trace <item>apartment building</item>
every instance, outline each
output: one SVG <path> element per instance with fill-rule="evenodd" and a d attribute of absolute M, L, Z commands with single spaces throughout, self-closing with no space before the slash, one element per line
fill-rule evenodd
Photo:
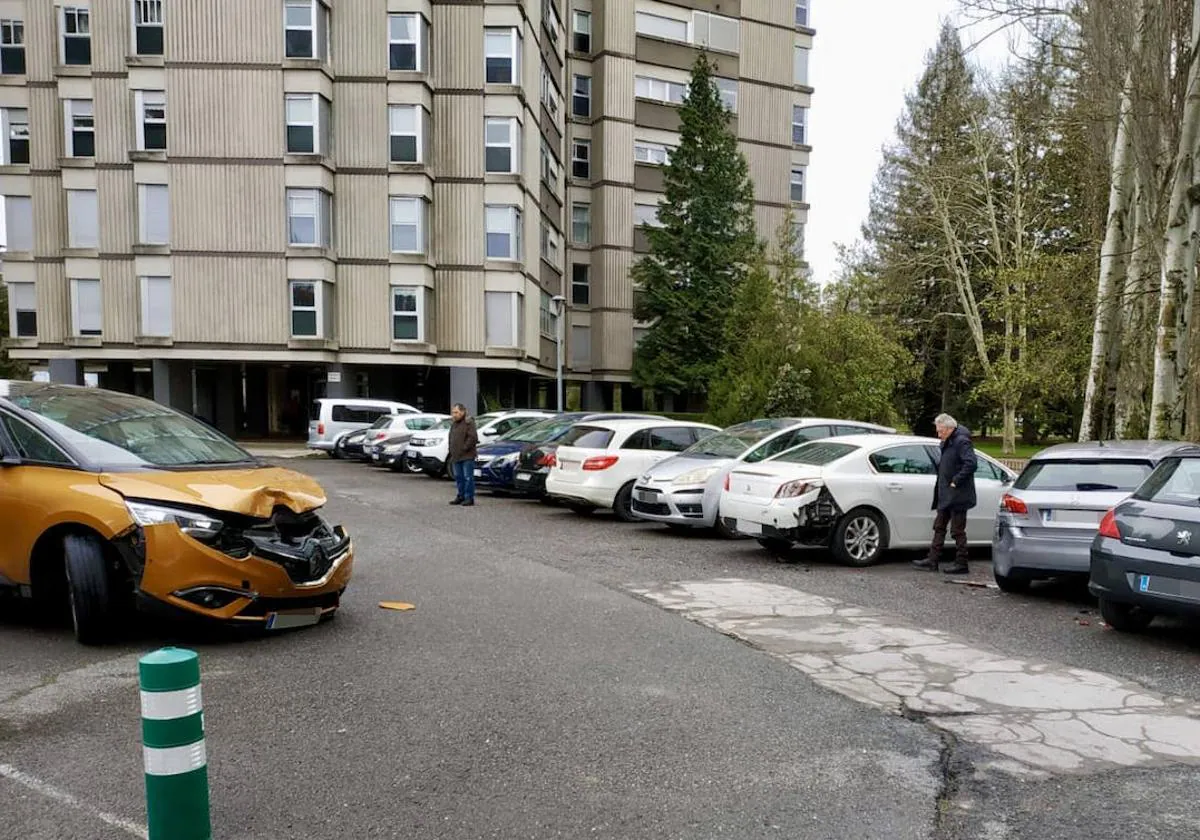
<path fill-rule="evenodd" d="M 690 68 L 701 48 L 712 55 L 756 186 L 759 231 L 773 233 L 789 205 L 805 221 L 804 173 L 808 162 L 808 0 L 453 0 L 0 0 L 0 181 L 8 237 L 2 267 L 10 298 L 10 354 L 47 369 L 57 381 L 79 381 L 90 371 L 107 387 L 144 393 L 239 434 L 274 434 L 303 429 L 309 401 L 324 395 L 392 397 L 443 409 L 449 401 L 551 405 L 559 335 L 569 380 L 581 383 L 588 406 L 635 403 L 628 376 L 637 335 L 630 271 L 655 216 Z"/>

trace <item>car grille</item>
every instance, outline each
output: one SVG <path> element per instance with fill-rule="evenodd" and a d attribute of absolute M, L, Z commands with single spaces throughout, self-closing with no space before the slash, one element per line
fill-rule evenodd
<path fill-rule="evenodd" d="M 311 596 L 295 598 L 260 598 L 255 600 L 239 615 L 245 617 L 264 617 L 267 613 L 284 610 L 320 609 L 324 610 L 338 607 L 342 592 L 338 591 L 317 596 Z"/>
<path fill-rule="evenodd" d="M 340 526 L 330 527 L 315 511 L 297 514 L 283 507 L 277 507 L 270 520 L 256 523 L 241 530 L 240 534 L 222 534 L 220 548 L 232 557 L 244 557 L 252 554 L 282 567 L 291 581 L 298 584 L 309 583 L 320 579 L 328 573 L 336 561 L 349 549 L 350 539 Z"/>
<path fill-rule="evenodd" d="M 634 511 L 652 515 L 665 516 L 670 515 L 670 508 L 667 504 L 657 503 L 649 503 L 634 499 L 631 506 Z"/>

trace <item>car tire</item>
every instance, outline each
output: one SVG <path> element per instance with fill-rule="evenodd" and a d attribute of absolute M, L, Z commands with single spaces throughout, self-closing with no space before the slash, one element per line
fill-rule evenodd
<path fill-rule="evenodd" d="M 1023 594 L 1029 591 L 1032 581 L 1028 578 L 1012 575 L 1006 575 L 993 570 L 994 578 L 999 589 L 1003 592 L 1010 594 Z"/>
<path fill-rule="evenodd" d="M 789 541 L 784 539 L 772 537 L 759 537 L 755 540 L 761 547 L 770 553 L 778 557 L 785 558 L 790 556 L 794 549 L 794 545 Z"/>
<path fill-rule="evenodd" d="M 568 502 L 564 504 L 569 510 L 578 515 L 583 516 L 589 516 L 596 510 L 595 506 L 590 504 L 577 502 Z"/>
<path fill-rule="evenodd" d="M 882 558 L 887 549 L 888 541 L 887 527 L 884 518 L 875 511 L 865 508 L 861 508 L 850 511 L 839 521 L 833 536 L 832 549 L 835 558 L 842 564 L 854 567 L 865 567 L 877 564 Z"/>
<path fill-rule="evenodd" d="M 718 509 L 715 519 L 713 529 L 718 536 L 724 539 L 739 539 L 740 535 L 727 525 L 719 510 Z"/>
<path fill-rule="evenodd" d="M 97 538 L 88 536 L 70 535 L 64 538 L 63 545 L 69 612 L 77 641 L 86 645 L 102 644 L 110 639 L 118 614 L 113 577 L 108 567 L 103 547 Z"/>
<path fill-rule="evenodd" d="M 1116 631 L 1130 633 L 1138 633 L 1147 629 L 1154 618 L 1154 614 L 1144 608 L 1128 604 L 1117 602 L 1102 597 L 1098 599 L 1101 616 L 1105 622 Z"/>
<path fill-rule="evenodd" d="M 628 523 L 638 521 L 632 510 L 632 497 L 634 482 L 629 482 L 618 491 L 614 499 L 613 507 L 614 515 L 619 521 Z"/>

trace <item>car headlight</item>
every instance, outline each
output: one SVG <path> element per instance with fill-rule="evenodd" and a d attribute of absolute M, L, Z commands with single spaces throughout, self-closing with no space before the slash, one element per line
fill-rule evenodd
<path fill-rule="evenodd" d="M 706 467 L 696 469 L 683 474 L 675 478 L 672 482 L 673 485 L 699 485 L 705 483 L 720 471 L 720 467 Z"/>
<path fill-rule="evenodd" d="M 384 453 L 393 455 L 403 452 L 406 447 L 406 445 L 402 443 L 387 444 L 383 449 Z"/>
<path fill-rule="evenodd" d="M 492 463 L 492 467 L 506 467 L 517 463 L 519 459 L 519 452 L 516 452 L 497 457 Z"/>
<path fill-rule="evenodd" d="M 223 522 L 205 514 L 151 503 L 126 501 L 126 506 L 131 516 L 138 525 L 143 527 L 174 523 L 183 533 L 200 541 L 209 541 L 216 537 L 224 526 Z"/>

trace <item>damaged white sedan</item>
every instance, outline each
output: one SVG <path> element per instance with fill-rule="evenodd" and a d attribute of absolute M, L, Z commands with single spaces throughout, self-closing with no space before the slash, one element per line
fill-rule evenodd
<path fill-rule="evenodd" d="M 890 435 L 858 435 L 804 444 L 770 459 L 729 472 L 719 506 L 727 528 L 758 540 L 767 549 L 781 553 L 798 546 L 828 548 L 840 562 L 856 567 L 877 563 L 888 549 L 927 548 L 932 534 L 932 505 L 940 449 L 936 439 Z M 980 452 L 975 476 L 978 505 L 968 516 L 968 539 L 972 546 L 990 546 L 999 505 L 1007 487 L 1015 480 L 1015 473 Z"/>

